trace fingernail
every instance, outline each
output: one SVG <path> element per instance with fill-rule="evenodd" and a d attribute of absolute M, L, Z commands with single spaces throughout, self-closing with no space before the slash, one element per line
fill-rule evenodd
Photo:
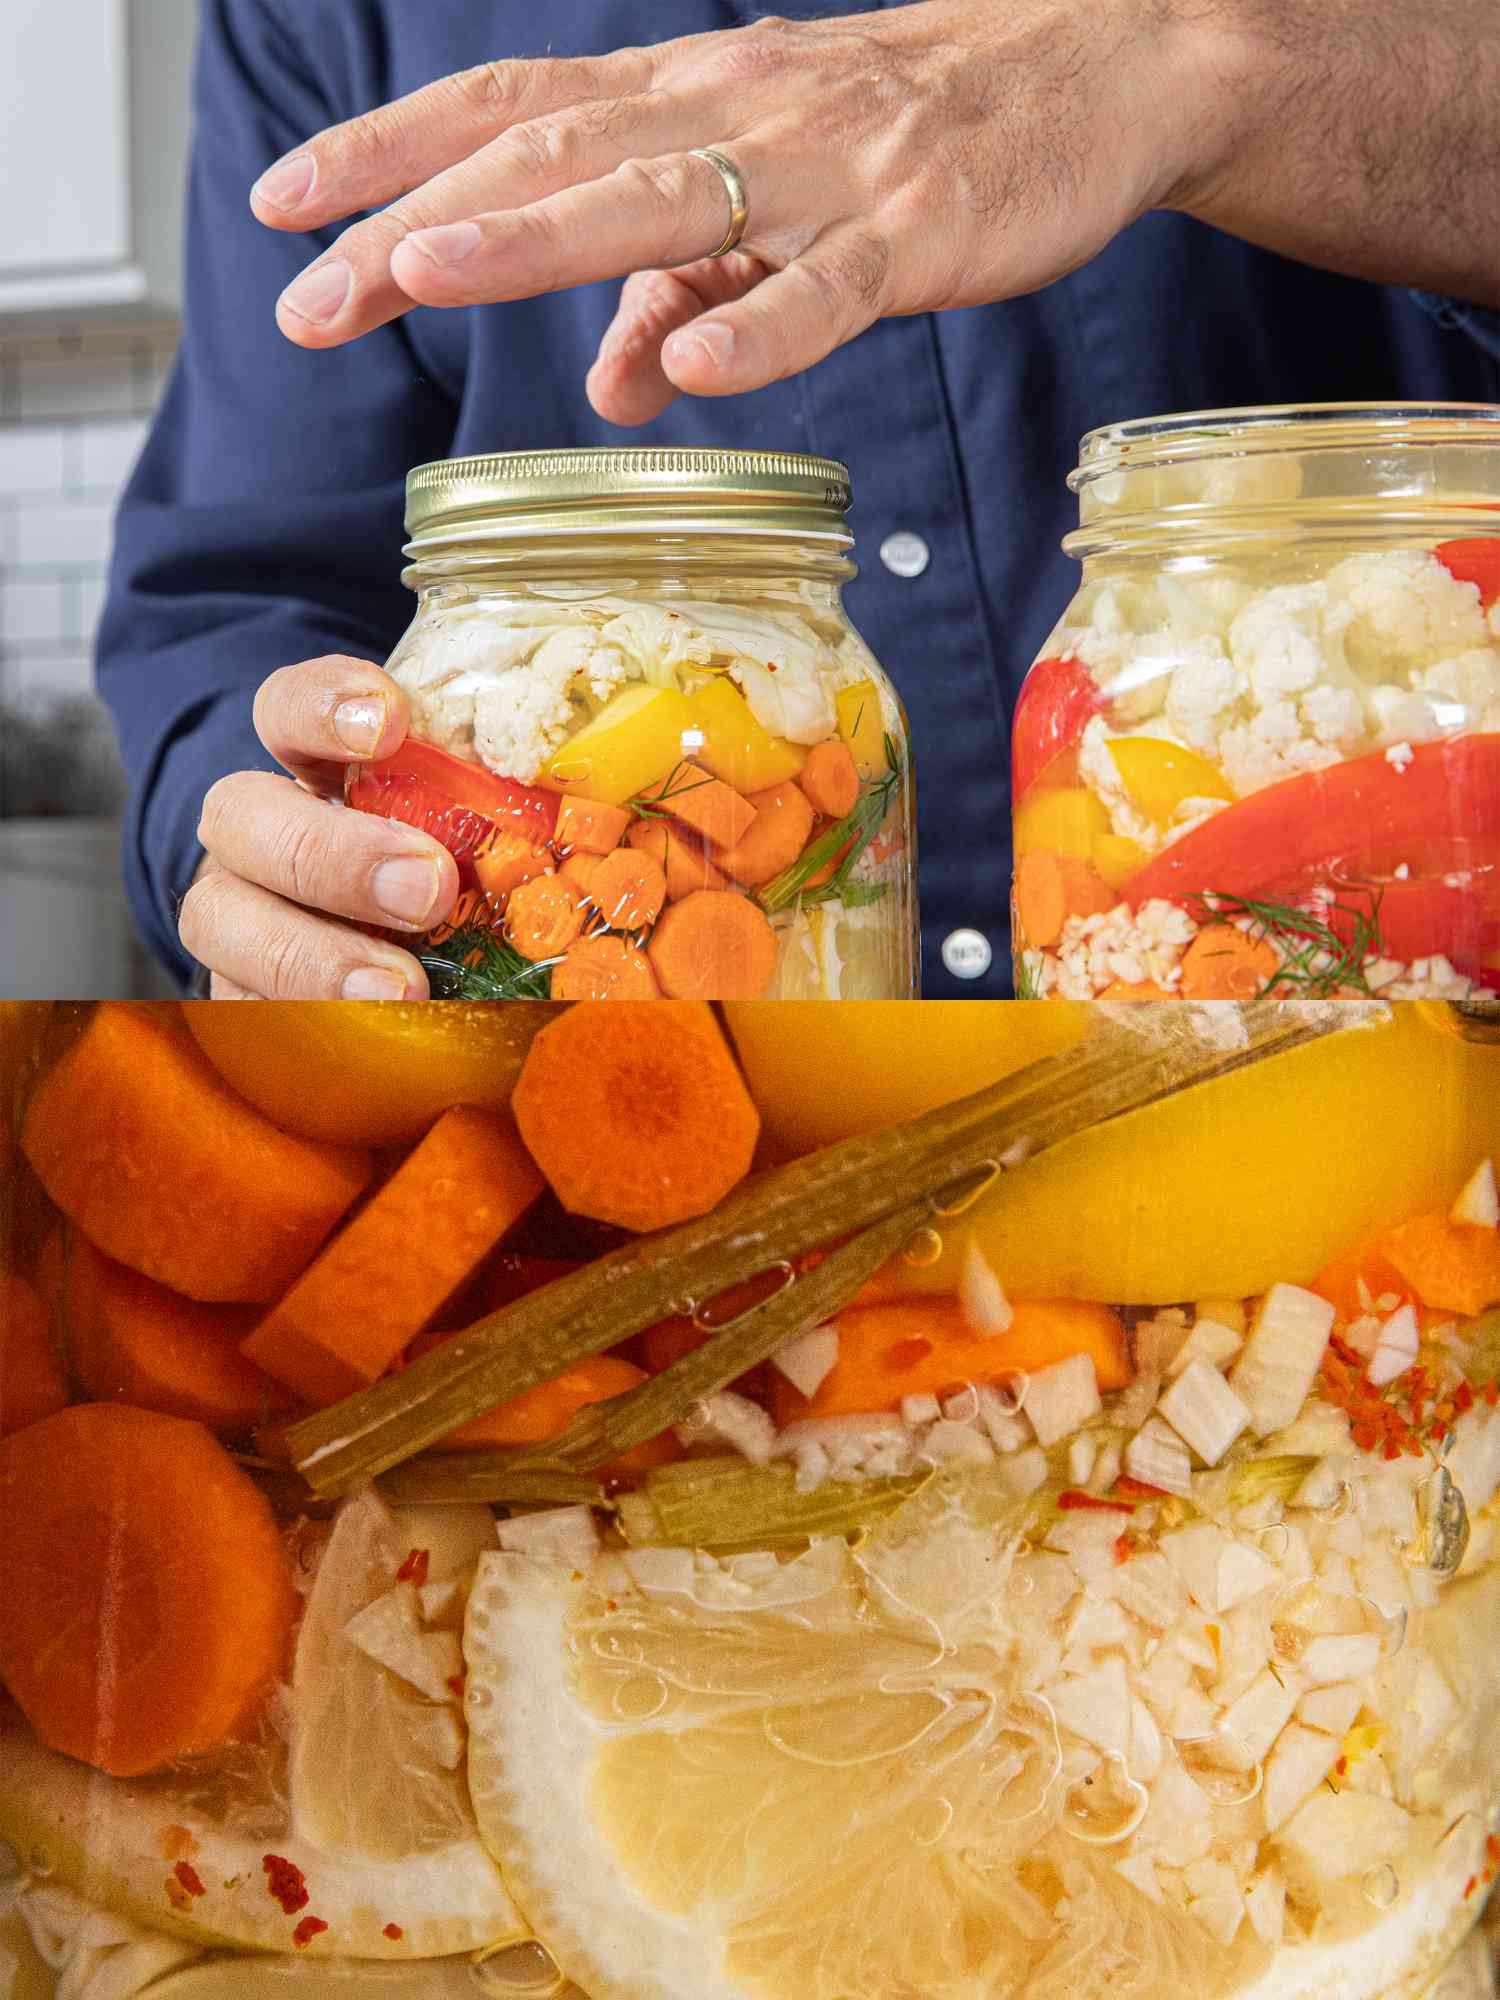
<path fill-rule="evenodd" d="M 259 201 L 278 209 L 290 209 L 300 204 L 311 192 L 316 176 L 316 160 L 314 155 L 303 153 L 290 156 L 278 162 L 265 172 L 255 184 L 252 192 Z"/>
<path fill-rule="evenodd" d="M 728 365 L 734 350 L 734 334 L 731 327 L 719 323 L 703 322 L 670 336 L 663 348 L 663 358 L 670 365 L 689 365 L 706 361 L 711 368 L 720 369 Z"/>
<path fill-rule="evenodd" d="M 359 756 L 372 756 L 382 737 L 386 719 L 386 702 L 380 697 L 348 699 L 338 704 L 333 712 L 332 720 L 335 733 L 344 748 Z"/>
<path fill-rule="evenodd" d="M 351 971 L 344 979 L 341 989 L 342 998 L 350 1000 L 404 1000 L 407 996 L 407 984 L 403 974 L 390 969 L 372 966 L 366 966 Z"/>
<path fill-rule="evenodd" d="M 467 221 L 414 232 L 403 240 L 440 267 L 459 263 L 470 255 L 482 240 L 482 231 L 475 222 Z"/>
<path fill-rule="evenodd" d="M 418 856 L 385 861 L 376 867 L 371 878 L 372 895 L 379 909 L 390 918 L 414 927 L 423 923 L 430 915 L 437 901 L 440 890 L 440 879 L 437 864 Z"/>
<path fill-rule="evenodd" d="M 294 314 L 316 324 L 324 324 L 338 315 L 350 297 L 353 281 L 352 267 L 340 259 L 315 266 L 300 276 L 282 295 L 280 303 Z"/>

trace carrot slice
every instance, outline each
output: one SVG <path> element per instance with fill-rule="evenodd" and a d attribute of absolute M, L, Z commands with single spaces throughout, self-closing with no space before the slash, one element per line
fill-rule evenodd
<path fill-rule="evenodd" d="M 692 838 L 661 819 L 650 818 L 636 822 L 627 835 L 628 846 L 652 858 L 665 874 L 667 900 L 676 901 L 700 889 L 725 889 L 727 880 L 701 846 Z"/>
<path fill-rule="evenodd" d="M 51 1316 L 37 1288 L 18 1275 L 0 1272 L 0 1439 L 63 1409 L 69 1400 L 66 1380 L 53 1348 Z"/>
<path fill-rule="evenodd" d="M 662 779 L 641 794 L 716 846 L 730 847 L 742 838 L 754 822 L 755 808 L 732 787 L 715 778 L 691 760 L 684 760 Z"/>
<path fill-rule="evenodd" d="M 262 1320 L 240 1349 L 248 1359 L 315 1405 L 326 1405 L 369 1384 L 382 1375 L 541 1192 L 541 1177 L 507 1121 L 476 1109 L 458 1106 L 444 1113 L 385 1184 Z"/>
<path fill-rule="evenodd" d="M 1049 849 L 1034 849 L 1021 857 L 1015 869 L 1015 900 L 1019 926 L 1027 946 L 1044 949 L 1057 943 L 1069 918 L 1101 914 L 1116 907 L 1121 899 L 1091 867 L 1075 857 Z"/>
<path fill-rule="evenodd" d="M 559 956 L 580 935 L 584 920 L 580 898 L 571 884 L 553 875 L 541 875 L 521 884 L 511 893 L 505 911 L 504 934 L 514 949 L 524 958 L 536 962 Z"/>
<path fill-rule="evenodd" d="M 447 918 L 439 921 L 428 934 L 428 944 L 435 946 L 444 942 L 460 931 L 477 922 L 484 922 L 488 928 L 494 921 L 486 898 L 479 890 L 471 888 L 462 890 Z"/>
<path fill-rule="evenodd" d="M 570 947 L 551 975 L 550 996 L 555 1001 L 639 1001 L 659 999 L 657 980 L 647 956 L 636 945 L 616 936 L 602 935 L 582 938 Z"/>
<path fill-rule="evenodd" d="M 552 871 L 552 857 L 546 848 L 534 845 L 523 836 L 501 830 L 472 859 L 474 873 L 483 891 L 496 902 L 504 902 L 513 891 L 527 881 Z"/>
<path fill-rule="evenodd" d="M 308 1263 L 374 1171 L 368 1153 L 287 1134 L 229 1090 L 170 1007 L 106 1003 L 91 1016 L 82 1034 L 33 1092 L 22 1133 L 23 1148 L 52 1202 L 104 1252 L 191 1298 L 215 1301 L 264 1301 L 278 1297 Z"/>
<path fill-rule="evenodd" d="M 755 821 L 740 841 L 719 855 L 724 868 L 736 881 L 755 888 L 769 881 L 798 858 L 811 836 L 814 824 L 814 810 L 797 782 L 788 781 L 751 795 L 748 802 L 755 808 Z"/>
<path fill-rule="evenodd" d="M 1417 1310 L 1424 1330 L 1441 1317 L 1423 1305 L 1417 1292 L 1385 1254 L 1378 1238 L 1342 1253 L 1312 1279 L 1308 1288 L 1334 1305 L 1339 1322 L 1347 1323 L 1373 1312 L 1388 1313 L 1401 1305 L 1410 1304 Z"/>
<path fill-rule="evenodd" d="M 459 1427 L 440 1441 L 439 1449 L 480 1450 L 547 1442 L 560 1434 L 583 1407 L 623 1394 L 647 1379 L 645 1371 L 613 1355 L 603 1354 L 580 1359 L 557 1376 Z M 599 1471 L 604 1478 L 645 1470 L 683 1455 L 671 1432 L 633 1448 Z M 411 1347 L 412 1360 L 455 1336 L 425 1335 Z"/>
<path fill-rule="evenodd" d="M 648 954 L 663 992 L 670 997 L 699 1000 L 750 1000 L 759 998 L 775 973 L 778 941 L 768 920 L 755 902 L 728 891 L 700 891 L 667 908 L 652 934 Z"/>
<path fill-rule="evenodd" d="M 654 922 L 667 898 L 665 870 L 647 853 L 626 848 L 615 850 L 602 860 L 591 885 L 590 899 L 605 924 L 614 930 L 633 931 L 645 928 Z"/>
<path fill-rule="evenodd" d="M 1381 1239 L 1380 1250 L 1428 1308 L 1473 1318 L 1500 1302 L 1500 1230 L 1455 1222 L 1443 1214 L 1427 1214 L 1395 1227 Z"/>
<path fill-rule="evenodd" d="M 63 1316 L 73 1365 L 86 1391 L 97 1401 L 121 1402 L 196 1422 L 229 1435 L 241 1435 L 292 1403 L 286 1391 L 247 1360 L 238 1349 L 259 1317 L 259 1307 L 205 1303 L 186 1299 L 97 1251 L 77 1235 L 68 1250 Z"/>
<path fill-rule="evenodd" d="M 1005 1334 L 983 1339 L 970 1331 L 956 1299 L 938 1298 L 850 1306 L 832 1320 L 839 1335 L 838 1361 L 810 1400 L 772 1369 L 773 1413 L 779 1426 L 800 1418 L 894 1411 L 908 1393 L 939 1393 L 966 1384 L 986 1385 L 1019 1373 L 1033 1373 L 1075 1354 L 1091 1355 L 1101 1389 L 1121 1389 L 1131 1378 L 1123 1325 L 1118 1315 L 1103 1305 L 1071 1300 L 1015 1302 L 1013 1324 Z"/>
<path fill-rule="evenodd" d="M 583 851 L 574 851 L 564 862 L 559 871 L 559 879 L 568 883 L 582 901 L 589 900 L 593 880 L 604 857 Z"/>
<path fill-rule="evenodd" d="M 631 814 L 623 808 L 574 794 L 565 794 L 559 806 L 554 841 L 559 848 L 579 850 L 601 856 L 610 853 L 624 839 L 631 823 Z"/>
<path fill-rule="evenodd" d="M 1268 941 L 1252 937 L 1230 925 L 1212 925 L 1200 931 L 1189 944 L 1181 962 L 1180 996 L 1192 1000 L 1248 1000 L 1260 993 L 1279 970 L 1281 959 Z"/>
<path fill-rule="evenodd" d="M 249 1729 L 284 1669 L 297 1601 L 282 1540 L 268 1502 L 205 1428 L 120 1404 L 84 1404 L 62 1411 L 0 1443 L 0 1675 L 43 1744 L 116 1776 L 134 1776 L 217 1750 Z"/>
<path fill-rule="evenodd" d="M 572 1212 L 645 1233 L 707 1212 L 748 1173 L 760 1129 L 760 1118 L 713 1014 L 706 1006 L 663 1005 L 627 1015 L 598 1008 L 574 1008 L 549 1024 L 533 1041 L 514 1094 L 513 1108 L 523 1139 L 563 1205 Z"/>
<path fill-rule="evenodd" d="M 837 737 L 811 747 L 798 776 L 798 784 L 816 811 L 830 819 L 841 819 L 853 810 L 859 796 L 860 782 L 853 755 L 845 742 Z"/>

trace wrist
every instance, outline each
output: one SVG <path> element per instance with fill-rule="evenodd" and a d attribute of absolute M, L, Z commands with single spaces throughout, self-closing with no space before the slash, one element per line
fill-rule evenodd
<path fill-rule="evenodd" d="M 1258 151 L 1284 50 L 1266 16 L 1278 10 L 1280 0 L 1165 0 L 1169 68 L 1162 87 L 1162 105 L 1172 133 L 1162 150 L 1162 175 L 1153 205 L 1212 221 L 1223 192 Z"/>

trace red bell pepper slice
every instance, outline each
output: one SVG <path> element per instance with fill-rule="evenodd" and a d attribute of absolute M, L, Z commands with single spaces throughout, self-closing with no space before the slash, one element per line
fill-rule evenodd
<path fill-rule="evenodd" d="M 553 837 L 560 803 L 558 794 L 500 776 L 409 736 L 390 759 L 350 767 L 346 782 L 346 802 L 355 808 L 419 827 L 440 841 L 460 862 L 469 859 L 499 830 L 517 833 L 538 846 Z"/>
<path fill-rule="evenodd" d="M 1500 538 L 1464 538 L 1446 542 L 1437 546 L 1433 552 L 1456 579 L 1472 583 L 1479 588 L 1483 607 L 1487 609 L 1500 600 Z"/>
<path fill-rule="evenodd" d="M 1105 698 L 1089 670 L 1076 659 L 1053 656 L 1038 662 L 1026 677 L 1014 714 L 1011 733 L 1013 797 L 1016 802 L 1053 761 L 1076 744 L 1091 719 L 1105 708 Z"/>
<path fill-rule="evenodd" d="M 1419 745 L 1403 769 L 1379 753 L 1272 785 L 1231 806 L 1161 852 L 1131 880 L 1125 893 L 1134 908 L 1155 897 L 1191 906 L 1207 894 L 1296 901 L 1317 885 L 1330 885 L 1345 902 L 1378 918 L 1382 951 L 1403 961 L 1442 953 L 1477 973 L 1480 959 L 1500 941 L 1500 732 Z"/>

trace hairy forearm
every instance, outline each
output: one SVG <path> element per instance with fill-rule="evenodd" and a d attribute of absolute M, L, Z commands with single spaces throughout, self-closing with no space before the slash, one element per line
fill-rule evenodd
<path fill-rule="evenodd" d="M 1373 280 L 1422 286 L 1490 305 L 1500 304 L 1500 11 L 1495 0 L 1180 0 L 1198 38 L 1202 109 L 1192 148 L 1195 161 L 1168 204 L 1265 247 L 1318 266 Z"/>

